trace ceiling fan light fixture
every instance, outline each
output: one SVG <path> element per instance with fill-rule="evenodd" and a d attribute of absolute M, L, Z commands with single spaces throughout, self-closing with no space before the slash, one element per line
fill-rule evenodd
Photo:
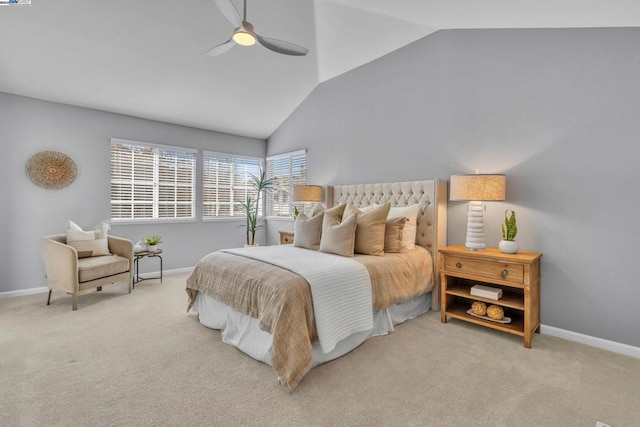
<path fill-rule="evenodd" d="M 243 29 L 239 29 L 239 30 L 235 32 L 233 36 L 233 40 L 238 44 L 244 46 L 253 46 L 256 42 L 256 37 L 251 33 Z"/>
<path fill-rule="evenodd" d="M 243 0 L 244 6 L 242 18 L 231 0 L 214 0 L 221 12 L 224 16 L 234 28 L 231 38 L 225 42 L 215 46 L 204 53 L 213 57 L 226 52 L 235 45 L 251 46 L 257 43 L 270 50 L 282 54 L 296 56 L 303 56 L 308 53 L 308 49 L 292 43 L 263 36 L 255 32 L 252 24 L 246 20 L 247 13 L 246 0 Z"/>

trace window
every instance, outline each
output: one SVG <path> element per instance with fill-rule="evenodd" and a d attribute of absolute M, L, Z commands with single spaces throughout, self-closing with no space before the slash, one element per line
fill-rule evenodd
<path fill-rule="evenodd" d="M 251 182 L 253 176 L 258 176 L 263 160 L 257 158 L 237 157 L 227 154 L 204 152 L 203 161 L 203 218 L 208 219 L 222 217 L 235 217 L 240 216 L 244 217 L 245 213 L 241 207 L 248 197 L 256 198 L 256 193 Z"/>
<path fill-rule="evenodd" d="M 111 219 L 115 221 L 138 220 L 147 221 L 177 219 L 195 219 L 195 162 L 196 150 L 190 149 L 158 145 L 111 138 Z"/>
<path fill-rule="evenodd" d="M 298 203 L 294 204 L 292 198 L 294 186 L 306 184 L 306 150 L 292 152 L 274 156 L 267 157 L 267 178 L 274 178 L 274 190 L 267 197 L 267 211 L 269 216 L 284 217 L 293 217 L 294 207 L 296 205 L 300 211 L 303 207 L 303 203 Z"/>

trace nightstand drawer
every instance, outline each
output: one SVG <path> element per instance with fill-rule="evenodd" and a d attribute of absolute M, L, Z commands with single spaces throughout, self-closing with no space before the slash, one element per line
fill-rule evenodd
<path fill-rule="evenodd" d="M 448 271 L 454 273 L 460 273 L 478 276 L 482 276 L 491 279 L 499 279 L 515 283 L 524 283 L 524 268 L 522 264 L 514 264 L 491 261 L 485 261 L 469 259 L 464 257 L 445 256 L 444 268 Z"/>

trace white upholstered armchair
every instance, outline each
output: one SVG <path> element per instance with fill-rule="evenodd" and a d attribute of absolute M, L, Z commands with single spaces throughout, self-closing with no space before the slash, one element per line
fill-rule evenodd
<path fill-rule="evenodd" d="M 60 290 L 72 295 L 72 309 L 77 310 L 78 295 L 94 288 L 101 292 L 103 285 L 118 283 L 128 283 L 128 292 L 131 293 L 133 277 L 133 243 L 129 240 L 112 236 L 107 236 L 110 255 L 94 256 L 83 258 L 78 258 L 78 251 L 72 246 L 66 244 L 66 234 L 57 234 L 42 237 L 42 252 L 49 291 L 47 306 L 51 301 L 52 290 Z"/>

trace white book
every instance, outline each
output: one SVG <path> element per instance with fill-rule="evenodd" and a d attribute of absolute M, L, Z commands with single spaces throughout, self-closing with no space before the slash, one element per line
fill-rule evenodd
<path fill-rule="evenodd" d="M 502 297 L 502 289 L 481 285 L 473 285 L 470 290 L 471 295 L 497 300 Z"/>

